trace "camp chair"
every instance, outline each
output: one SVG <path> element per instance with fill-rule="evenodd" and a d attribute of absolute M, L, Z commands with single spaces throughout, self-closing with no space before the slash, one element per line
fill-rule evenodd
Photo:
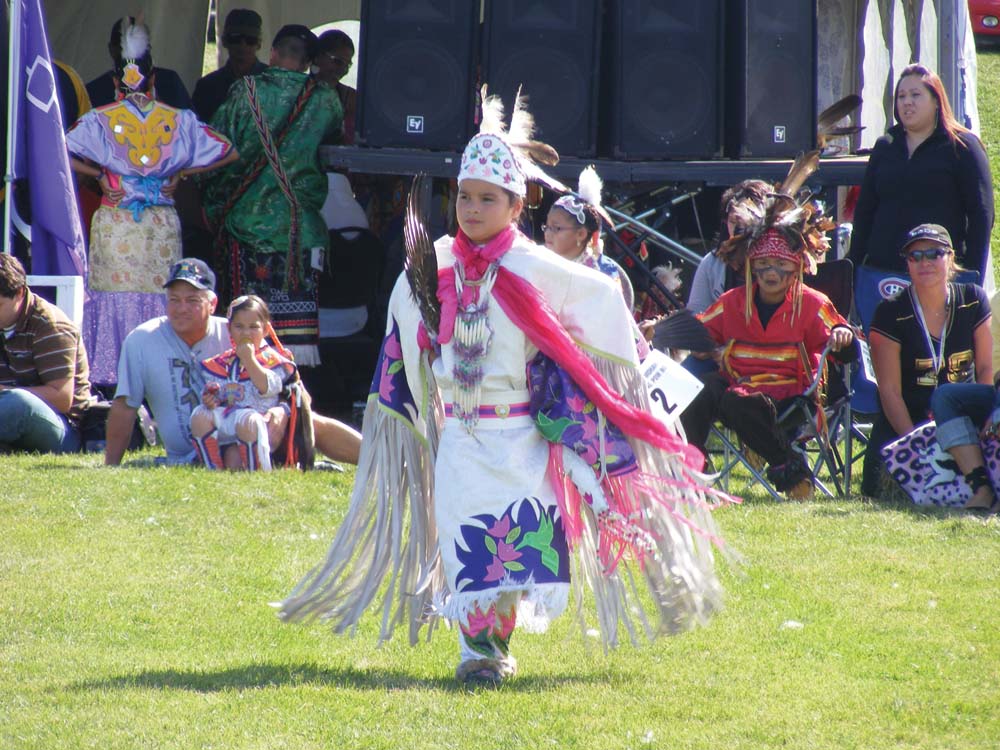
<path fill-rule="evenodd" d="M 315 399 L 317 412 L 347 413 L 354 401 L 366 399 L 384 332 L 384 310 L 377 299 L 386 261 L 386 248 L 374 233 L 363 227 L 347 227 L 329 231 L 330 251 L 327 265 L 319 276 L 319 308 L 367 310 L 367 321 L 361 329 L 345 335 L 321 338 L 319 344 L 322 366 L 314 368 L 303 368 L 302 374 Z"/>
<path fill-rule="evenodd" d="M 272 465 L 277 466 L 296 467 L 305 471 L 313 469 L 315 465 L 315 437 L 312 417 L 311 398 L 297 370 L 284 383 L 279 397 L 282 403 L 288 404 L 289 410 L 288 430 L 285 439 L 277 449 L 272 452 Z"/>
<path fill-rule="evenodd" d="M 841 363 L 830 358 L 829 346 L 822 352 L 821 361 L 826 363 L 826 380 L 822 366 L 815 374 L 809 386 L 778 414 L 778 423 L 788 431 L 794 448 L 803 455 L 812 472 L 815 486 L 827 496 L 842 495 L 849 490 L 852 461 L 855 457 L 853 443 L 857 435 L 852 428 L 851 396 L 852 392 L 850 363 Z M 806 285 L 826 294 L 845 320 L 850 313 L 853 297 L 852 262 L 843 259 L 820 264 L 816 276 L 805 276 Z M 742 465 L 775 501 L 783 499 L 760 468 L 748 457 L 732 434 L 723 425 L 713 425 L 710 435 L 722 445 L 721 460 L 715 467 L 718 483 L 727 489 L 731 470 L 738 464 Z M 833 490 L 818 475 L 825 468 Z M 822 415 L 817 411 L 822 402 Z"/>

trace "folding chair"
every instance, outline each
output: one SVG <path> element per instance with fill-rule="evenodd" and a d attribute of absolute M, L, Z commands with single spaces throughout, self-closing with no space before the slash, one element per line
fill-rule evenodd
<path fill-rule="evenodd" d="M 854 456 L 853 440 L 859 435 L 852 426 L 851 397 L 852 392 L 850 363 L 829 362 L 826 369 L 828 377 L 824 385 L 822 367 L 818 369 L 808 387 L 778 415 L 778 424 L 788 429 L 794 448 L 803 454 L 813 475 L 815 486 L 827 496 L 842 495 L 850 489 L 851 467 Z M 820 264 L 816 276 L 805 276 L 805 284 L 827 295 L 845 320 L 850 315 L 853 298 L 852 262 L 844 259 Z M 738 464 L 743 465 L 755 480 L 777 501 L 783 497 L 767 479 L 762 470 L 754 465 L 724 428 L 713 426 L 710 433 L 722 446 L 722 465 L 716 468 L 719 477 L 716 481 L 728 489 L 728 474 Z M 834 487 L 835 493 L 818 476 L 824 466 Z M 825 396 L 822 417 L 817 420 L 818 396 Z M 820 362 L 828 362 L 829 344 L 822 354 Z M 819 394 L 820 387 L 825 387 L 825 393 Z"/>

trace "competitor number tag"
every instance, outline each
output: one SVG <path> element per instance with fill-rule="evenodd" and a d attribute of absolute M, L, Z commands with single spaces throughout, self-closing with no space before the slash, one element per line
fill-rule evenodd
<path fill-rule="evenodd" d="M 865 377 L 873 384 L 877 386 L 877 381 L 871 357 L 870 347 L 868 342 L 859 338 L 861 356 L 861 360 Z"/>
<path fill-rule="evenodd" d="M 703 384 L 700 380 L 674 360 L 658 350 L 652 350 L 641 364 L 640 369 L 645 380 L 648 394 L 652 403 L 654 415 L 667 424 L 672 424 L 703 388 Z"/>
<path fill-rule="evenodd" d="M 319 272 L 323 270 L 323 247 L 314 247 L 311 251 L 311 268 Z"/>

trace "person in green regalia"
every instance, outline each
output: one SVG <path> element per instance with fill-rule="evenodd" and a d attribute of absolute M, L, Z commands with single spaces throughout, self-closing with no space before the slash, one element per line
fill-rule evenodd
<path fill-rule="evenodd" d="M 238 80 L 212 119 L 213 126 L 232 140 L 242 159 L 203 182 L 203 198 L 206 215 L 215 233 L 215 256 L 221 296 L 225 301 L 244 294 L 257 294 L 269 304 L 275 329 L 301 366 L 319 365 L 318 338 L 317 272 L 322 267 L 328 242 L 327 228 L 320 211 L 326 197 L 327 181 L 319 163 L 318 146 L 342 130 L 343 111 L 335 90 L 310 78 L 306 72 L 316 51 L 317 38 L 306 26 L 286 25 L 279 30 L 272 44 L 270 66 L 260 74 Z"/>

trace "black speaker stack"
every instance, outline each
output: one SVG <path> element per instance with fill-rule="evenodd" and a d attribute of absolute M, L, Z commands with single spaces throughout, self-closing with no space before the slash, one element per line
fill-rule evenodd
<path fill-rule="evenodd" d="M 816 0 L 481 0 L 406 0 L 362 0 L 360 65 L 358 82 L 360 142 L 369 146 L 459 151 L 475 131 L 474 110 L 481 81 L 509 107 L 519 86 L 527 94 L 540 139 L 552 144 L 561 154 L 583 158 L 599 156 L 623 160 L 749 158 L 789 158 L 816 145 Z"/>

